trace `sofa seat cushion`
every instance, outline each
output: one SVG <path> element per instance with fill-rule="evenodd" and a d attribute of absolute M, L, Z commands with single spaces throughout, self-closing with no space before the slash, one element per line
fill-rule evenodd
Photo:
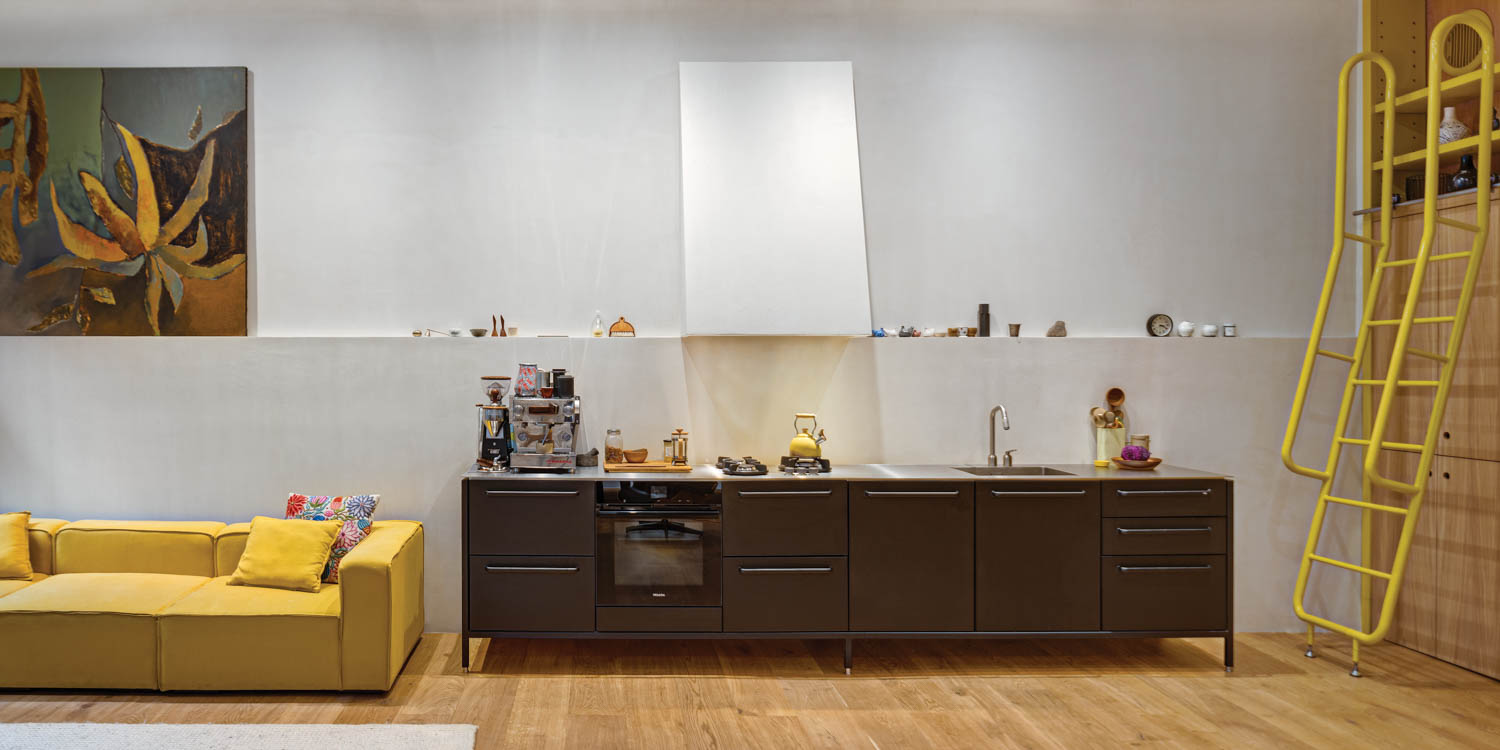
<path fill-rule="evenodd" d="M 215 538 L 225 524 L 220 522 L 166 521 L 95 521 L 85 520 L 68 524 L 56 532 L 54 539 L 54 573 L 160 573 L 212 577 L 215 573 Z"/>
<path fill-rule="evenodd" d="M 340 585 L 324 584 L 317 593 L 228 584 L 229 576 L 220 576 L 166 608 L 159 615 L 161 646 L 161 689 L 169 690 L 340 690 Z"/>
<path fill-rule="evenodd" d="M 12 593 L 49 577 L 47 574 L 33 572 L 31 580 L 20 580 L 12 579 L 0 580 L 0 598 Z"/>
<path fill-rule="evenodd" d="M 24 646 L 7 649 L 6 657 L 0 660 L 0 686 L 38 688 L 102 688 L 149 689 L 158 687 L 157 613 L 210 581 L 206 577 L 145 573 L 84 573 L 51 576 L 0 598 L 0 643 Z"/>

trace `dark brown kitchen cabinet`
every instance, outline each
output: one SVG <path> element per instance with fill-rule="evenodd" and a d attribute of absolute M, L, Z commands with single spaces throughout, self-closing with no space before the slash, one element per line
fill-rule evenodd
<path fill-rule="evenodd" d="M 975 489 L 976 629 L 982 631 L 1087 631 L 1100 629 L 1100 503 L 1098 483 L 1077 482 L 979 482 Z"/>
<path fill-rule="evenodd" d="M 1221 554 L 1226 552 L 1228 533 L 1228 519 L 1224 517 L 1138 517 L 1134 518 L 1108 518 L 1101 520 L 1102 550 L 1104 555 Z"/>
<path fill-rule="evenodd" d="M 1227 561 L 1224 555 L 1165 555 L 1161 556 L 1105 556 L 1101 558 L 1103 627 L 1107 630 L 1144 630 L 1148 631 L 1221 630 L 1229 627 L 1227 592 Z"/>
<path fill-rule="evenodd" d="M 808 479 L 794 479 L 785 481 L 764 480 L 725 483 L 723 495 L 724 535 L 724 553 L 730 556 L 753 555 L 846 555 L 848 547 L 847 485 L 843 482 Z"/>
<path fill-rule="evenodd" d="M 962 631 L 974 629 L 974 483 L 935 482 L 850 482 L 850 629 L 869 631 Z"/>
<path fill-rule="evenodd" d="M 1222 516 L 1226 514 L 1227 502 L 1227 483 L 1222 480 L 1163 480 L 1147 479 L 1106 481 L 1102 483 L 1102 514 L 1107 517 L 1198 516 Z"/>
<path fill-rule="evenodd" d="M 848 629 L 848 565 L 845 557 L 731 557 L 724 560 L 724 589 L 723 618 L 724 630 L 732 632 L 791 632 L 842 631 Z"/>
<path fill-rule="evenodd" d="M 468 554 L 521 555 L 593 555 L 594 531 L 595 482 L 524 481 L 468 481 L 468 511 L 467 528 Z"/>
<path fill-rule="evenodd" d="M 524 557 L 475 555 L 468 558 L 467 597 L 471 630 L 483 631 L 582 632 L 594 630 L 594 560 L 590 557 Z"/>

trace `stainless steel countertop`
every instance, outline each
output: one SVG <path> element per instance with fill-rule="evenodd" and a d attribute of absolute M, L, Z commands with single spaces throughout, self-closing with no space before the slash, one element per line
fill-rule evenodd
<path fill-rule="evenodd" d="M 1026 476 L 976 476 L 945 465 L 862 464 L 836 465 L 828 473 L 806 478 L 857 481 L 1032 481 L 1053 482 L 1112 480 L 1214 479 L 1230 479 L 1231 475 L 1176 466 L 1164 463 L 1151 471 L 1124 470 L 1113 467 L 1101 468 L 1088 464 L 1042 464 L 1049 468 L 1069 472 L 1070 476 L 1056 475 Z M 520 473 L 491 472 L 479 470 L 476 463 L 463 475 L 463 479 L 496 480 L 514 479 L 552 481 L 755 481 L 794 480 L 804 478 L 785 475 L 772 467 L 768 474 L 760 476 L 733 476 L 725 474 L 712 465 L 696 465 L 688 472 L 666 473 L 630 473 L 606 472 L 600 467 L 584 467 L 570 474 L 532 472 Z"/>

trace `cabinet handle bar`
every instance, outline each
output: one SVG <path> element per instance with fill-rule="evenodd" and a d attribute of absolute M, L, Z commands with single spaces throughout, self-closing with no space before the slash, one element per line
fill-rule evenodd
<path fill-rule="evenodd" d="M 1134 534 L 1180 534 L 1203 533 L 1211 533 L 1211 527 L 1164 528 L 1133 528 L 1117 527 L 1117 533 L 1125 535 Z"/>
<path fill-rule="evenodd" d="M 797 573 L 806 572 L 825 573 L 832 572 L 832 567 L 742 567 L 738 569 L 742 573 Z"/>
<path fill-rule="evenodd" d="M 575 496 L 580 493 L 576 490 L 486 490 L 486 495 L 497 496 Z"/>
<path fill-rule="evenodd" d="M 1124 497 L 1141 495 L 1148 496 L 1165 496 L 1182 495 L 1207 496 L 1211 494 L 1212 490 L 1206 488 L 1202 489 L 1170 490 L 1116 490 L 1117 495 Z"/>
<path fill-rule="evenodd" d="M 1005 497 L 1029 497 L 1052 496 L 1081 496 L 1087 494 L 1087 490 L 1053 491 L 1010 491 L 990 490 L 992 496 Z"/>
<path fill-rule="evenodd" d="M 959 490 L 937 491 L 878 491 L 868 490 L 864 493 L 869 497 L 955 497 L 959 495 Z"/>
<path fill-rule="evenodd" d="M 1212 569 L 1211 565 L 1154 566 L 1133 566 L 1117 565 L 1117 570 L 1122 573 L 1143 573 L 1166 572 L 1199 571 Z"/>
<path fill-rule="evenodd" d="M 484 570 L 492 572 L 525 572 L 548 573 L 569 573 L 576 572 L 580 569 L 575 566 L 506 566 L 486 565 Z"/>
<path fill-rule="evenodd" d="M 832 495 L 833 489 L 825 489 L 823 490 L 742 490 L 738 492 L 741 497 L 764 496 L 823 496 Z"/>

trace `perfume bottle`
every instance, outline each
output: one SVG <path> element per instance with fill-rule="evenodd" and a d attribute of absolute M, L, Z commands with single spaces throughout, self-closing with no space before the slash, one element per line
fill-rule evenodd
<path fill-rule="evenodd" d="M 592 329 L 592 336 L 597 338 L 598 337 L 603 337 L 604 329 L 600 312 L 596 310 L 596 314 L 593 320 Z"/>

